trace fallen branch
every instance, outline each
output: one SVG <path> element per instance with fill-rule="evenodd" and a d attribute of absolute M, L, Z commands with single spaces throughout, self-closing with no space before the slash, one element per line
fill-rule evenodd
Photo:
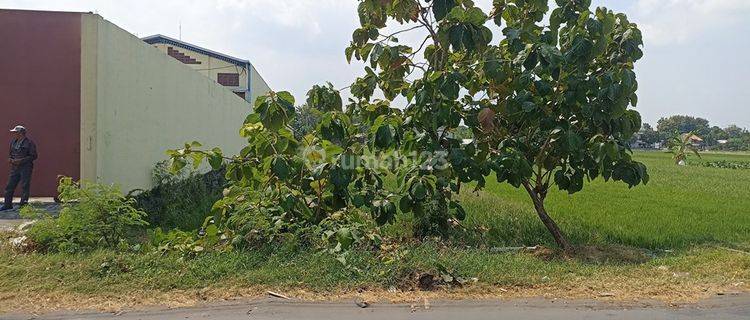
<path fill-rule="evenodd" d="M 525 247 L 527 246 L 522 246 L 520 247 L 494 247 L 489 250 L 492 252 L 496 252 L 494 253 L 501 252 L 505 252 L 524 251 L 534 251 L 540 248 L 538 247 L 540 246 Z"/>
<path fill-rule="evenodd" d="M 268 294 L 271 296 L 287 300 L 291 300 L 292 299 L 286 296 L 275 292 L 269 291 L 267 291 L 267 295 Z"/>

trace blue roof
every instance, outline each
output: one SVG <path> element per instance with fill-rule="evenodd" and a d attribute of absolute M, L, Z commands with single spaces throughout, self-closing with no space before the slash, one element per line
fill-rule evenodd
<path fill-rule="evenodd" d="M 239 59 L 231 56 L 207 49 L 182 41 L 159 34 L 141 38 L 145 42 L 152 45 L 157 43 L 166 44 L 200 53 L 211 57 L 244 67 L 251 64 L 248 60 Z"/>

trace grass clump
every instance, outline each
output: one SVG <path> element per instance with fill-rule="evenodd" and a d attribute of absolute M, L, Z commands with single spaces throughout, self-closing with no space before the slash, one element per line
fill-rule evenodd
<path fill-rule="evenodd" d="M 175 173 L 170 172 L 165 162 L 161 162 L 155 167 L 152 175 L 154 187 L 135 196 L 139 208 L 148 213 L 148 221 L 152 226 L 161 228 L 165 230 L 178 229 L 184 231 L 193 231 L 202 227 L 206 219 L 210 215 L 213 204 L 222 197 L 222 192 L 225 182 L 223 171 L 211 171 L 204 173 L 188 172 L 187 168 Z"/>
<path fill-rule="evenodd" d="M 29 228 L 26 234 L 32 243 L 31 247 L 39 251 L 62 252 L 71 253 L 102 248 L 113 248 L 132 240 L 132 232 L 135 228 L 148 225 L 143 219 L 146 214 L 135 207 L 135 200 L 124 196 L 116 186 L 85 182 L 79 183 L 67 177 L 60 180 L 59 189 L 59 198 L 62 203 L 62 208 L 58 217 L 54 218 L 48 215 L 43 217 Z M 24 215 L 34 214 L 39 216 L 39 211 L 25 210 Z"/>

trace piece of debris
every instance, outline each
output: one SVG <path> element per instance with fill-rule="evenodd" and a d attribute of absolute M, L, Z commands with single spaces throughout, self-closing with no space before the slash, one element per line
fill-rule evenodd
<path fill-rule="evenodd" d="M 267 295 L 268 294 L 271 296 L 287 300 L 291 300 L 292 299 L 286 296 L 275 292 L 269 291 L 267 291 Z"/>
<path fill-rule="evenodd" d="M 665 271 L 669 270 L 669 267 L 664 265 L 662 265 L 657 268 L 657 269 L 661 271 Z"/>
<path fill-rule="evenodd" d="M 388 288 L 388 292 L 391 293 L 395 293 L 397 292 L 397 288 L 395 286 L 391 286 Z"/>
<path fill-rule="evenodd" d="M 36 223 L 38 221 L 36 220 L 31 220 L 33 221 L 29 221 L 21 223 L 16 229 L 19 232 L 25 232 L 28 227 Z"/>
<path fill-rule="evenodd" d="M 356 300 L 355 298 L 355 303 L 358 307 L 363 308 L 368 308 L 370 305 L 370 303 L 365 300 L 364 300 L 357 298 Z"/>
<path fill-rule="evenodd" d="M 27 236 L 20 236 L 22 237 L 13 238 L 9 240 L 11 245 L 16 248 L 21 248 L 25 246 L 27 238 Z"/>
<path fill-rule="evenodd" d="M 678 278 L 688 277 L 690 273 L 686 272 L 673 272 L 673 277 Z"/>
<path fill-rule="evenodd" d="M 434 289 L 435 282 L 436 282 L 435 278 L 432 274 L 428 273 L 424 273 L 418 276 L 418 285 L 421 290 L 425 291 L 429 291 Z"/>
<path fill-rule="evenodd" d="M 732 252 L 737 253 L 743 254 L 750 255 L 750 252 L 725 247 L 719 246 L 719 248 Z"/>
<path fill-rule="evenodd" d="M 538 247 L 540 246 L 533 246 L 529 247 L 525 246 L 521 246 L 517 247 L 494 247 L 490 249 L 491 252 L 496 253 L 506 252 L 523 251 L 534 251 L 540 248 Z"/>
<path fill-rule="evenodd" d="M 599 293 L 599 297 L 614 297 L 615 295 L 614 293 L 608 292 L 601 292 L 603 293 Z"/>
<path fill-rule="evenodd" d="M 430 308 L 430 304 L 427 298 L 423 298 L 423 305 L 425 310 L 431 309 Z"/>

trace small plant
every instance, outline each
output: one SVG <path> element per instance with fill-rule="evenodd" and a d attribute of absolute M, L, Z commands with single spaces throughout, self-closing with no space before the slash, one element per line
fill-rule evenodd
<path fill-rule="evenodd" d="M 98 248 L 116 248 L 122 243 L 126 242 L 134 230 L 148 224 L 144 219 L 146 214 L 135 207 L 135 200 L 124 196 L 117 186 L 86 182 L 76 182 L 67 176 L 60 180 L 58 189 L 62 208 L 58 219 L 47 215 L 29 229 L 27 235 L 37 249 L 42 251 L 63 252 L 77 252 L 90 250 Z M 31 209 L 27 209 L 25 214 L 32 214 Z"/>
<path fill-rule="evenodd" d="M 221 230 L 210 220 L 206 222 L 206 226 L 197 232 L 187 232 L 179 230 L 172 230 L 165 232 L 160 227 L 149 231 L 148 237 L 151 245 L 154 250 L 162 253 L 177 252 L 185 256 L 195 256 L 202 253 L 211 251 L 218 252 L 222 252 L 230 250 L 233 248 L 230 242 L 230 238 L 226 231 Z"/>
<path fill-rule="evenodd" d="M 701 162 L 695 165 L 699 166 L 713 168 L 734 169 L 750 169 L 750 162 L 738 161 L 734 161 L 720 160 L 718 161 L 713 161 Z"/>
<path fill-rule="evenodd" d="M 19 211 L 20 218 L 32 220 L 41 219 L 45 218 L 50 217 L 50 213 L 41 208 L 37 207 L 33 205 L 25 205 Z"/>
<path fill-rule="evenodd" d="M 669 140 L 670 149 L 673 154 L 673 158 L 676 165 L 686 165 L 688 156 L 691 152 L 700 158 L 701 157 L 696 146 L 693 145 L 693 141 L 694 137 L 697 137 L 693 131 L 687 133 L 681 134 L 677 134 Z"/>

